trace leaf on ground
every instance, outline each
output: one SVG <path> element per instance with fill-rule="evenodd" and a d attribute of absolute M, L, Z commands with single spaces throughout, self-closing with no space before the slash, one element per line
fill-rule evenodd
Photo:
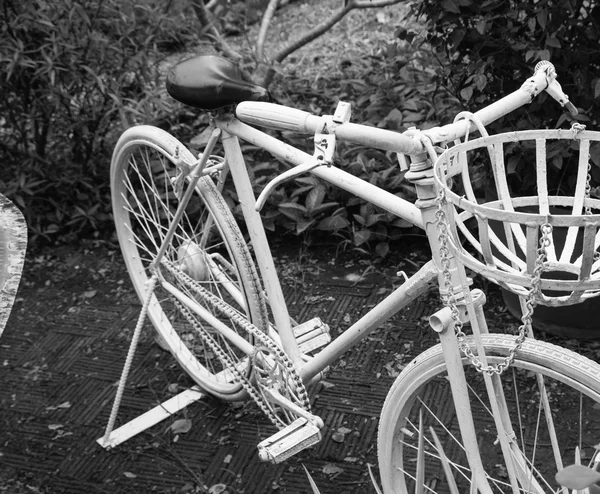
<path fill-rule="evenodd" d="M 208 494 L 221 494 L 227 489 L 227 485 L 225 484 L 219 483 L 221 484 L 216 484 L 210 487 L 208 491 Z"/>
<path fill-rule="evenodd" d="M 48 429 L 53 430 L 57 430 L 65 426 L 61 424 L 50 424 L 49 426 L 48 424 Z"/>
<path fill-rule="evenodd" d="M 346 280 L 353 283 L 356 283 L 360 282 L 364 280 L 364 278 L 361 274 L 355 273 L 352 273 L 348 274 L 344 277 L 345 279 Z"/>
<path fill-rule="evenodd" d="M 51 411 L 49 410 L 65 409 L 69 408 L 72 406 L 70 402 L 68 401 L 67 401 L 55 406 L 49 406 L 45 409 Z"/>
<path fill-rule="evenodd" d="M 332 463 L 328 463 L 322 468 L 323 473 L 330 475 L 335 475 L 340 474 L 344 472 L 344 469 Z"/>
<path fill-rule="evenodd" d="M 133 473 L 129 472 L 124 472 L 124 476 L 131 479 L 136 478 L 137 478 L 137 475 Z"/>
<path fill-rule="evenodd" d="M 83 298 L 92 298 L 97 294 L 97 290 L 89 290 L 85 292 L 84 292 L 83 296 L 85 297 Z"/>
<path fill-rule="evenodd" d="M 345 439 L 345 435 L 338 432 L 334 432 L 331 437 L 331 439 L 335 442 L 339 443 L 343 443 Z"/>
<path fill-rule="evenodd" d="M 170 429 L 173 433 L 178 434 L 182 434 L 186 433 L 190 430 L 192 425 L 192 421 L 188 419 L 181 419 L 177 420 L 171 424 Z"/>

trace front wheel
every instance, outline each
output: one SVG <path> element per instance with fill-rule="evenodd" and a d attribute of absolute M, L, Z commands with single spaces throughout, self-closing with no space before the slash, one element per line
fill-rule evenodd
<path fill-rule="evenodd" d="M 240 320 L 251 323 L 263 332 L 268 328 L 268 316 L 263 294 L 254 263 L 243 237 L 226 203 L 209 176 L 201 177 L 178 222 L 175 215 L 190 179 L 189 170 L 195 159 L 183 145 L 166 132 L 152 126 L 139 126 L 126 130 L 115 147 L 111 168 L 111 187 L 116 231 L 128 271 L 140 299 L 145 301 L 149 280 L 156 274 L 158 282 L 149 302 L 148 315 L 160 337 L 183 368 L 203 389 L 223 399 L 236 400 L 246 396 L 240 380 L 250 378 L 253 339 L 240 324 Z M 161 259 L 157 260 L 168 231 L 175 226 L 174 234 Z"/>
<path fill-rule="evenodd" d="M 527 473 L 518 480 L 518 493 L 555 493 L 558 487 L 553 477 L 561 467 L 575 463 L 578 453 L 589 458 L 600 438 L 600 365 L 572 351 L 537 340 L 527 339 L 517 354 L 516 361 L 500 376 L 514 433 L 512 454 L 527 467 Z M 471 492 L 472 475 L 461 440 L 457 415 L 453 403 L 441 345 L 436 345 L 414 359 L 396 379 L 383 405 L 378 436 L 378 453 L 381 479 L 385 494 L 399 494 L 415 493 L 415 480 L 422 477 L 426 493 L 447 493 L 451 492 L 430 428 L 434 429 L 441 443 L 460 493 Z M 492 492 L 513 493 L 486 391 L 482 376 L 467 360 L 463 359 L 473 419 L 484 469 Z M 514 345 L 514 337 L 500 334 L 484 335 L 484 345 L 490 364 L 500 363 Z M 422 473 L 417 469 L 420 431 L 423 430 L 424 466 Z M 551 417 L 554 427 L 548 425 L 546 413 Z M 545 395 L 550 409 L 542 404 Z M 468 343 L 474 348 L 473 339 Z"/>

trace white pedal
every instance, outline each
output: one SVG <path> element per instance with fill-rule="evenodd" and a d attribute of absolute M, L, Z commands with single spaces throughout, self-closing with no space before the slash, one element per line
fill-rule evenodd
<path fill-rule="evenodd" d="M 319 427 L 305 418 L 300 417 L 289 425 L 272 436 L 264 440 L 257 445 L 259 458 L 263 461 L 267 461 L 273 463 L 281 463 L 299 452 L 319 442 L 322 437 Z"/>
<path fill-rule="evenodd" d="M 306 354 L 316 349 L 326 345 L 331 341 L 329 326 L 322 321 L 317 317 L 316 317 L 293 328 L 293 331 L 299 346 L 300 352 Z"/>

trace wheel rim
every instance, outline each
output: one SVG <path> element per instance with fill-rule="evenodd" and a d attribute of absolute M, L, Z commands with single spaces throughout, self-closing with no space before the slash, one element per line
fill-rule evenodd
<path fill-rule="evenodd" d="M 565 376 L 531 362 L 518 360 L 505 374 L 503 381 L 514 431 L 516 450 L 525 453 L 531 475 L 521 475 L 518 492 L 556 492 L 558 486 L 553 478 L 560 467 L 553 450 L 535 373 L 544 372 L 544 386 L 549 396 L 550 408 L 560 448 L 560 461 L 566 466 L 577 462 L 577 455 L 589 456 L 598 440 L 593 430 L 585 431 L 586 425 L 595 424 L 596 430 L 600 430 L 600 420 L 597 416 L 599 397 L 577 378 L 569 378 L 565 383 L 555 378 L 565 380 Z M 396 418 L 393 424 L 389 421 L 382 427 L 391 426 L 387 433 L 394 438 L 387 443 L 386 450 L 380 450 L 380 460 L 387 455 L 390 464 L 384 463 L 381 474 L 387 492 L 411 493 L 415 492 L 415 480 L 418 476 L 418 443 L 421 412 L 423 423 L 425 450 L 424 492 L 446 493 L 451 491 L 429 427 L 433 427 L 441 442 L 444 454 L 448 457 L 459 492 L 470 492 L 472 476 L 460 440 L 460 434 L 443 361 L 407 387 L 403 397 L 395 396 Z M 512 492 L 493 420 L 481 377 L 472 367 L 466 366 L 471 405 L 483 464 L 492 492 Z M 501 356 L 491 360 L 501 361 Z"/>
<path fill-rule="evenodd" d="M 147 143 L 132 142 L 122 150 L 119 161 L 122 165 L 113 182 L 114 188 L 113 199 L 117 230 L 127 267 L 140 298 L 145 297 L 145 286 L 151 275 L 150 267 L 172 220 L 177 207 L 177 169 L 162 149 Z M 231 232 L 224 232 L 214 211 L 214 202 L 210 202 L 208 178 L 202 177 L 177 229 L 172 243 L 165 252 L 163 266 L 159 267 L 159 276 L 198 303 L 220 321 L 236 331 L 235 324 L 202 300 L 186 278 L 164 268 L 165 262 L 193 279 L 200 285 L 225 301 L 229 307 L 248 318 L 247 302 L 231 245 Z M 162 288 L 159 283 L 150 303 L 149 316 L 170 350 L 191 377 L 203 387 L 216 394 L 231 395 L 240 391 L 240 382 L 232 382 L 232 376 L 219 356 L 219 347 L 242 374 L 248 375 L 250 370 L 246 356 L 231 344 L 204 319 L 195 314 L 191 319 L 177 308 L 174 297 Z M 199 333 L 200 327 L 212 336 L 215 343 L 211 347 Z"/>

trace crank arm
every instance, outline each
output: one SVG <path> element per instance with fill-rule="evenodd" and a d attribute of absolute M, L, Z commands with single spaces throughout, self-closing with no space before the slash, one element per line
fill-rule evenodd
<path fill-rule="evenodd" d="M 268 388 L 262 388 L 262 391 L 267 399 L 277 404 L 291 412 L 299 416 L 304 418 L 316 426 L 320 429 L 324 426 L 324 424 L 321 418 L 312 414 L 291 401 L 282 395 L 276 390 Z"/>

